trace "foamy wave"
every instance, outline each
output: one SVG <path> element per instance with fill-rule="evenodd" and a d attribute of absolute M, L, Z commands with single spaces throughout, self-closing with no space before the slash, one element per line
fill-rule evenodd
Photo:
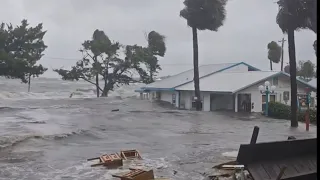
<path fill-rule="evenodd" d="M 75 97 L 88 98 L 95 97 L 95 95 L 92 91 L 91 94 L 89 91 L 88 93 L 76 91 L 75 92 L 46 92 L 42 93 L 24 92 L 11 92 L 1 91 L 0 94 L 0 99 L 9 100 L 16 100 L 35 99 L 60 99 L 69 98 L 72 93 L 76 96 L 72 96 Z"/>
<path fill-rule="evenodd" d="M 225 152 L 221 154 L 224 156 L 227 157 L 237 157 L 238 155 L 238 151 L 233 151 L 229 152 Z"/>
<path fill-rule="evenodd" d="M 24 142 L 25 142 L 31 139 L 35 139 L 52 140 L 58 140 L 63 139 L 76 135 L 82 135 L 93 136 L 93 134 L 91 134 L 86 130 L 78 130 L 73 132 L 67 133 L 58 134 L 48 135 L 29 135 L 11 136 L 4 136 L 0 137 L 0 150 L 6 148 L 12 147 Z"/>
<path fill-rule="evenodd" d="M 36 99 L 61 99 L 70 98 L 74 99 L 81 98 L 95 98 L 96 96 L 96 91 L 94 87 L 90 88 L 79 88 L 73 91 L 71 90 L 68 91 L 63 89 L 55 89 L 55 91 L 52 91 L 52 89 L 47 88 L 47 92 L 18 92 L 0 91 L 0 99 L 7 100 L 15 100 Z M 141 87 L 141 84 L 135 83 L 137 84 L 126 85 L 115 88 L 115 90 L 110 92 L 108 96 L 111 97 L 119 97 L 124 98 L 137 97 L 138 94 L 133 91 Z M 72 84 L 70 84 L 70 88 L 72 89 Z"/>

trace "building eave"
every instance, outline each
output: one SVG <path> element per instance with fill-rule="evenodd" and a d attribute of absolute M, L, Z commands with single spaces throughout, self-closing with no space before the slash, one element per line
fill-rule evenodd
<path fill-rule="evenodd" d="M 309 83 L 302 80 L 297 77 L 296 79 L 298 79 L 296 80 L 302 84 L 306 85 L 308 87 L 312 88 L 313 90 L 317 90 L 317 87 L 314 86 L 310 84 Z M 287 76 L 290 77 L 290 74 L 283 72 L 281 72 L 282 74 Z"/>
<path fill-rule="evenodd" d="M 240 65 L 244 65 L 253 69 L 256 71 L 261 71 L 261 70 L 250 65 L 244 62 L 239 62 L 241 63 L 237 63 L 221 69 L 217 71 L 215 71 L 206 75 L 199 77 L 199 80 L 203 78 L 207 77 L 220 72 L 227 70 Z M 177 88 L 187 84 L 193 82 L 193 80 L 186 82 L 182 84 L 176 86 L 173 88 Z"/>
<path fill-rule="evenodd" d="M 290 75 L 284 72 L 281 71 L 275 74 L 262 79 L 258 81 L 256 81 L 248 85 L 234 91 L 233 93 L 236 93 L 243 90 L 248 88 L 252 86 L 268 79 L 280 76 L 280 75 L 284 75 L 290 78 Z M 317 90 L 317 88 L 313 86 L 308 83 L 298 79 L 299 78 L 296 78 L 298 82 L 302 83 L 303 84 L 308 87 L 312 88 L 313 90 Z"/>
<path fill-rule="evenodd" d="M 210 91 L 200 90 L 200 92 L 209 92 L 217 94 L 231 94 L 234 92 L 228 91 Z M 196 91 L 192 89 L 193 90 L 184 90 L 176 89 L 176 91 Z"/>

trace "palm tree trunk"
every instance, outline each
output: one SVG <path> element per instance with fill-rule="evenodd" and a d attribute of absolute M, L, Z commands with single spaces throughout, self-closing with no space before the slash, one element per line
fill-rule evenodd
<path fill-rule="evenodd" d="M 283 66 L 284 60 L 283 62 L 284 58 L 284 50 L 283 49 L 284 45 L 284 41 L 285 41 L 283 37 L 282 39 L 281 52 L 281 71 L 283 71 Z"/>
<path fill-rule="evenodd" d="M 272 61 L 270 59 L 270 70 L 272 71 L 273 70 L 272 65 Z"/>
<path fill-rule="evenodd" d="M 294 29 L 289 29 L 288 32 L 288 43 L 289 57 L 290 73 L 291 91 L 291 127 L 298 127 L 297 116 L 297 91 L 296 72 L 296 64 L 295 45 Z"/>
<path fill-rule="evenodd" d="M 200 91 L 199 82 L 199 78 L 198 55 L 198 46 L 197 29 L 194 27 L 192 27 L 193 39 L 193 57 L 194 75 L 194 83 L 195 91 L 196 103 L 196 110 L 199 111 L 201 110 L 201 106 Z"/>
<path fill-rule="evenodd" d="M 97 97 L 100 97 L 99 82 L 99 76 L 97 73 L 96 78 L 96 85 Z"/>
<path fill-rule="evenodd" d="M 31 74 L 29 74 L 28 81 L 28 92 L 30 92 L 31 84 Z"/>

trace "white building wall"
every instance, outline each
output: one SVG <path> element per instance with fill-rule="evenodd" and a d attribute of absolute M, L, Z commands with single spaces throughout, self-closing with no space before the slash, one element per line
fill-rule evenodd
<path fill-rule="evenodd" d="M 194 96 L 194 92 L 192 91 L 180 91 L 180 107 L 186 109 L 191 110 L 192 108 L 192 97 Z M 203 99 L 203 111 L 210 111 L 210 93 L 208 92 L 201 92 L 200 95 Z"/>
<path fill-rule="evenodd" d="M 262 95 L 259 90 L 258 88 L 260 85 L 264 85 L 265 80 L 263 82 L 256 84 L 248 88 L 238 92 L 238 94 L 251 94 L 251 103 L 254 103 L 254 108 L 250 110 L 252 111 L 250 112 L 262 112 Z M 279 102 L 286 104 L 285 103 L 283 100 L 283 92 L 285 91 L 289 91 L 289 99 L 287 104 L 290 105 L 291 99 L 290 100 L 291 96 L 290 81 L 289 77 L 281 76 L 279 77 L 278 78 L 278 85 L 276 85 L 276 89 L 274 94 L 276 94 L 276 101 Z M 305 86 L 300 83 L 298 83 L 297 89 L 298 93 L 305 93 L 305 90 L 306 86 Z M 272 79 L 273 78 L 267 80 L 271 83 L 272 86 Z"/>
<path fill-rule="evenodd" d="M 191 109 L 192 105 L 191 103 L 192 103 L 191 99 L 193 95 L 192 91 L 180 91 L 180 107 L 186 109 Z"/>
<path fill-rule="evenodd" d="M 172 94 L 176 93 L 175 92 L 167 91 L 162 91 L 161 94 L 160 100 L 163 101 L 167 102 L 172 103 Z"/>

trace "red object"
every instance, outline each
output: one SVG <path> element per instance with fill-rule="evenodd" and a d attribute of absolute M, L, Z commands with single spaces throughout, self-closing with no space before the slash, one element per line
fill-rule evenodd
<path fill-rule="evenodd" d="M 305 89 L 306 93 L 309 93 L 310 90 L 309 87 L 306 87 Z"/>
<path fill-rule="evenodd" d="M 309 131 L 309 126 L 310 122 L 309 115 L 309 110 L 307 110 L 305 116 L 306 130 L 307 131 Z"/>

